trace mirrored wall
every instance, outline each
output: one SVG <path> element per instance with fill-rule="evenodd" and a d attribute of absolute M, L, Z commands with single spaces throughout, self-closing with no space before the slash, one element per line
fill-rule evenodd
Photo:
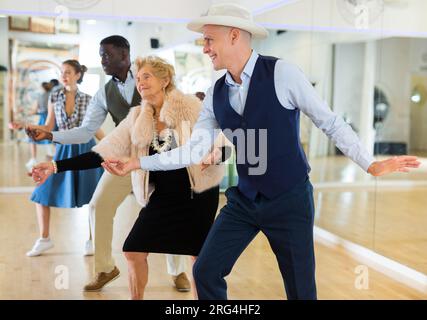
<path fill-rule="evenodd" d="M 310 176 L 315 188 L 316 226 L 426 274 L 427 266 L 427 160 L 427 39 L 414 37 L 391 37 L 341 32 L 299 31 L 272 29 L 268 41 L 254 41 L 254 47 L 260 54 L 277 56 L 298 65 L 307 76 L 322 99 L 354 129 L 368 150 L 378 159 L 404 154 L 418 155 L 424 165 L 410 173 L 398 173 L 374 179 L 341 153 L 305 115 L 301 119 L 301 141 L 312 168 Z M 210 61 L 203 53 L 199 41 L 186 33 L 184 24 L 177 26 L 143 23 L 116 23 L 99 21 L 95 26 L 82 19 L 80 23 L 81 40 L 76 42 L 75 35 L 50 37 L 48 42 L 14 31 L 8 32 L 9 64 L 0 73 L 0 124 L 4 133 L 0 161 L 11 166 L 1 166 L 0 187 L 32 187 L 32 182 L 25 175 L 24 165 L 30 156 L 23 132 L 15 134 L 8 130 L 5 115 L 10 111 L 25 118 L 25 111 L 37 89 L 37 83 L 55 77 L 58 63 L 67 57 L 77 57 L 89 66 L 89 73 L 82 86 L 93 93 L 108 80 L 100 67 L 97 44 L 107 32 L 127 34 L 132 47 L 132 58 L 149 54 L 157 54 L 172 62 L 176 69 L 178 87 L 187 93 L 204 92 L 221 73 L 213 73 Z M 232 161 L 228 164 L 226 176 L 221 184 L 222 190 L 238 182 L 235 167 Z M 25 56 L 37 57 L 44 63 L 36 63 Z M 113 128 L 111 121 L 104 126 L 107 132 Z M 145 30 L 148 35 L 139 35 L 138 30 Z M 150 41 L 151 38 L 160 38 L 160 43 Z M 36 116 L 25 121 L 37 122 Z M 41 149 L 40 158 L 46 152 Z"/>

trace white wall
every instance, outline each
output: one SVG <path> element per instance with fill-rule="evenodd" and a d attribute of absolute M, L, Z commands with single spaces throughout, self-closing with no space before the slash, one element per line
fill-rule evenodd
<path fill-rule="evenodd" d="M 362 86 L 363 78 L 365 47 L 364 43 L 353 43 L 351 44 L 337 44 L 335 47 L 334 85 L 334 94 L 333 101 L 334 111 L 340 115 L 346 118 L 346 120 L 354 126 L 357 131 L 360 127 L 360 119 L 359 114 L 362 101 Z"/>
<path fill-rule="evenodd" d="M 97 1 L 93 6 L 84 6 L 85 2 L 91 3 L 95 1 L 63 1 L 61 2 L 67 4 L 68 9 L 58 4 L 59 1 L 51 0 L 1 0 L 0 5 L 0 11 L 10 15 L 12 10 L 14 14 L 27 14 L 31 12 L 35 15 L 56 16 L 59 14 L 67 14 L 71 17 L 87 17 L 91 19 L 98 17 L 109 18 L 113 20 L 121 19 L 150 22 L 181 21 L 200 16 L 201 13 L 206 11 L 211 2 L 210 0 L 182 0 L 178 1 L 164 0 L 158 0 L 154 1 L 150 0 L 105 0 Z"/>
<path fill-rule="evenodd" d="M 427 39 L 411 39 L 410 44 L 411 49 L 410 52 L 410 69 L 412 73 L 421 74 L 427 76 Z"/>
<path fill-rule="evenodd" d="M 427 101 L 422 105 L 410 105 L 411 121 L 410 143 L 411 149 L 421 151 L 427 151 Z M 416 77 L 422 84 L 427 91 L 427 39 L 411 39 L 410 67 L 411 77 Z M 412 88 L 410 88 L 410 92 L 412 92 Z"/>
<path fill-rule="evenodd" d="M 402 36 L 427 37 L 427 21 L 425 18 L 425 12 L 427 12 L 427 1 L 423 0 L 403 0 L 396 4 L 386 3 L 383 13 L 377 17 L 367 25 L 359 22 L 354 17 L 353 11 L 349 7 L 347 12 L 339 9 L 338 0 L 301 0 L 292 2 L 288 5 L 269 11 L 264 14 L 257 16 L 257 21 L 271 28 L 285 28 L 291 30 L 305 30 L 324 31 L 347 32 L 369 34 L 377 34 L 387 36 Z"/>
<path fill-rule="evenodd" d="M 7 32 L 3 32 L 8 29 L 8 20 L 5 18 L 0 18 L 0 64 L 8 68 L 8 41 Z M 4 95 L 2 103 L 3 107 L 3 111 L 2 109 L 3 115 L 4 123 L 3 127 L 0 127 L 0 130 L 3 130 L 3 137 L 6 138 L 8 137 L 7 123 L 9 122 L 9 117 L 7 105 L 8 98 L 7 83 L 7 77 L 4 84 L 4 88 L 1 88 L 0 90 L 4 90 Z"/>
<path fill-rule="evenodd" d="M 6 66 L 7 66 L 8 58 L 8 41 L 7 32 L 4 31 L 7 30 L 8 26 L 8 22 L 7 18 L 1 18 L 0 16 L 0 64 Z"/>

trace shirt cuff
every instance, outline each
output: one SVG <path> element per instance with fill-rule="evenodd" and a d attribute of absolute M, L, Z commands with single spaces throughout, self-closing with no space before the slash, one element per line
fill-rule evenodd
<path fill-rule="evenodd" d="M 375 162 L 375 158 L 371 156 L 369 156 L 369 157 L 361 159 L 360 160 L 358 163 L 361 168 L 366 172 L 368 172 L 368 170 L 372 163 Z"/>
<path fill-rule="evenodd" d="M 62 142 L 61 143 L 62 138 L 61 133 L 57 131 L 50 132 L 52 133 L 52 142 L 59 143 L 61 144 Z"/>

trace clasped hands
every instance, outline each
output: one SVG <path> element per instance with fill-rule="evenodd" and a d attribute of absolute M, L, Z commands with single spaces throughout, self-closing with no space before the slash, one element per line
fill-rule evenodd
<path fill-rule="evenodd" d="M 36 184 L 38 187 L 46 181 L 48 177 L 54 173 L 54 167 L 52 163 L 53 162 L 43 162 L 34 166 L 30 174 L 33 180 Z"/>
<path fill-rule="evenodd" d="M 44 126 L 32 125 L 28 125 L 24 128 L 26 133 L 32 140 L 37 141 L 46 140 L 46 139 L 51 141 L 52 139 L 52 133 Z"/>
<path fill-rule="evenodd" d="M 140 162 L 138 158 L 122 159 L 116 159 L 111 158 L 103 160 L 102 166 L 105 170 L 114 175 L 121 176 L 125 176 L 129 174 L 132 170 L 140 169 Z M 200 163 L 202 171 L 208 168 L 209 166 L 218 164 L 221 160 L 222 156 L 222 151 L 218 148 L 214 148 L 212 152 L 205 157 L 205 159 Z"/>

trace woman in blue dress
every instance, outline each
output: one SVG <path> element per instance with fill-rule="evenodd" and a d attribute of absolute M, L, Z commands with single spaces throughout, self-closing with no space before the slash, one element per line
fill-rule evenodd
<path fill-rule="evenodd" d="M 50 207 L 67 208 L 72 208 L 81 207 L 89 202 L 103 171 L 102 169 L 98 168 L 85 171 L 69 171 L 56 175 L 52 176 L 42 185 L 35 189 L 31 197 L 31 201 L 35 202 L 38 222 L 40 231 L 40 238 L 37 239 L 33 247 L 26 255 L 31 257 L 37 256 L 53 247 L 53 242 L 50 238 Z M 81 83 L 87 68 L 83 66 L 76 60 L 68 60 L 62 63 L 62 73 L 61 78 L 64 88 L 51 93 L 48 109 L 48 115 L 45 125 L 47 130 L 52 131 L 56 123 L 56 125 L 59 131 L 72 129 L 81 125 L 89 103 L 91 99 L 89 95 L 79 91 L 77 84 Z M 86 144 L 66 145 L 57 144 L 54 159 L 55 161 L 72 157 L 85 153 L 90 152 L 95 143 L 93 139 Z M 100 140 L 103 136 L 103 132 L 99 131 L 96 136 Z"/>

